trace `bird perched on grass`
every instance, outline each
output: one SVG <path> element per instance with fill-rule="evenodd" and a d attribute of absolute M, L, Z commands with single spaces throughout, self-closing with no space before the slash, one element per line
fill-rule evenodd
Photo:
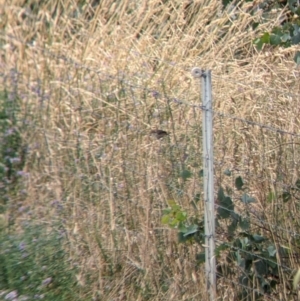
<path fill-rule="evenodd" d="M 160 139 L 165 137 L 169 135 L 168 132 L 167 132 L 163 130 L 155 129 L 157 130 L 151 130 L 150 133 L 151 136 L 157 138 L 155 139 Z"/>

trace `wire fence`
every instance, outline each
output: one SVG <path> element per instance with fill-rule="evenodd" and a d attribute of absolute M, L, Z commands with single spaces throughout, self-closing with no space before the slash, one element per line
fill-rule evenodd
<path fill-rule="evenodd" d="M 201 116 L 203 108 L 199 100 L 199 93 L 191 78 L 186 88 L 177 92 L 176 86 L 156 77 L 160 70 L 148 73 L 147 66 L 139 72 L 122 72 L 111 74 L 33 44 L 25 43 L 12 36 L 6 36 L 7 43 L 23 43 L 29 50 L 31 56 L 28 68 L 21 69 L 17 64 L 2 60 L 2 89 L 7 89 L 12 100 L 17 95 L 19 99 L 23 138 L 28 149 L 26 171 L 31 175 L 24 180 L 30 197 L 38 195 L 45 198 L 31 202 L 26 199 L 27 205 L 45 219 L 48 214 L 61 221 L 75 247 L 78 238 L 81 246 L 72 250 L 75 259 L 85 254 L 87 264 L 82 266 L 81 274 L 89 274 L 95 265 L 103 271 L 92 279 L 99 282 L 99 290 L 109 295 L 112 290 L 112 277 L 108 277 L 103 265 L 125 265 L 119 272 L 123 278 L 137 281 L 140 285 L 145 279 L 151 283 L 150 276 L 141 276 L 138 271 L 153 271 L 153 278 L 158 277 L 161 286 L 184 291 L 202 279 L 196 275 L 204 270 L 195 258 L 204 249 L 202 245 L 176 246 L 169 228 L 161 224 L 162 210 L 168 207 L 170 200 L 174 200 L 190 218 L 201 220 L 204 208 L 202 202 L 202 135 Z M 286 90 L 266 87 L 263 82 L 239 82 L 225 75 L 221 76 L 212 74 L 214 95 L 217 91 L 217 100 L 212 111 L 214 118 L 214 168 L 216 211 L 219 220 L 216 232 L 215 243 L 219 253 L 217 259 L 217 293 L 225 300 L 297 300 L 297 295 L 291 286 L 293 274 L 298 265 L 300 179 L 299 175 L 300 143 L 298 112 L 299 87 L 295 79 L 295 86 L 288 85 Z M 165 62 L 170 69 L 166 73 L 187 72 L 187 67 Z M 231 95 L 220 96 L 229 83 L 235 87 Z M 149 57 L 136 52 L 136 56 L 147 62 Z M 90 252 L 83 252 L 84 240 Z M 222 186 L 224 198 L 219 195 Z M 193 295 L 200 294 L 195 287 Z M 151 284 L 153 291 L 160 289 Z M 100 244 L 98 233 L 102 233 Z"/>

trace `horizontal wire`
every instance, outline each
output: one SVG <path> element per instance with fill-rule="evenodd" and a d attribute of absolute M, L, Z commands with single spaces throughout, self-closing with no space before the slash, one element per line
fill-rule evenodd
<path fill-rule="evenodd" d="M 144 86 L 140 85 L 133 84 L 129 82 L 124 80 L 124 75 L 113 75 L 106 72 L 100 71 L 95 69 L 79 63 L 72 59 L 64 55 L 60 55 L 56 54 L 45 48 L 39 47 L 31 43 L 25 42 L 11 35 L 1 35 L 2 37 L 17 41 L 37 51 L 41 51 L 50 56 L 56 59 L 61 59 L 69 64 L 73 66 L 77 69 L 84 69 L 88 71 L 96 73 L 98 75 L 102 75 L 106 77 L 105 81 L 106 80 L 115 80 L 122 81 L 122 83 L 131 88 L 135 88 L 150 92 L 155 93 L 154 89 L 150 89 Z M 280 134 L 289 135 L 296 137 L 300 137 L 298 134 L 284 130 L 279 128 L 249 120 L 236 116 L 214 110 L 211 110 L 212 113 L 223 118 L 226 118 L 245 123 L 252 126 L 256 126 L 266 130 L 275 132 Z M 277 89 L 270 88 L 264 87 L 256 87 L 252 84 L 235 81 L 229 78 L 216 75 L 212 72 L 212 77 L 216 79 L 221 79 L 225 81 L 229 81 L 235 84 L 240 85 L 247 86 L 251 87 L 255 89 L 262 89 L 274 92 L 282 93 L 290 96 L 299 98 L 299 94 L 292 93 Z M 154 97 L 162 98 L 175 103 L 179 105 L 185 105 L 197 109 L 208 111 L 206 108 L 198 104 L 194 104 L 190 102 L 185 100 L 179 99 L 166 95 L 162 97 L 156 93 Z M 300 235 L 294 232 L 283 228 L 276 225 L 270 225 L 275 229 L 279 229 L 288 233 L 292 235 Z M 173 67 L 176 63 L 159 60 L 168 64 Z M 144 56 L 150 58 L 149 56 L 139 53 L 133 50 L 137 55 Z M 260 219 L 256 220 L 260 222 L 264 222 Z M 187 71 L 185 66 L 182 70 Z M 229 209 L 218 206 L 225 210 Z"/>

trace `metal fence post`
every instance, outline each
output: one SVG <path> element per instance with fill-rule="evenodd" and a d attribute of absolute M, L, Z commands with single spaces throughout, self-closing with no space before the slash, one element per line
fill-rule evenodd
<path fill-rule="evenodd" d="M 203 122 L 202 128 L 203 136 L 203 159 L 204 181 L 204 196 L 205 218 L 205 265 L 207 288 L 209 295 L 211 301 L 216 299 L 216 275 L 215 250 L 215 230 L 214 197 L 214 180 L 213 157 L 213 122 L 212 101 L 211 70 L 205 71 L 198 68 L 193 68 L 192 75 L 196 78 L 201 78 Z"/>

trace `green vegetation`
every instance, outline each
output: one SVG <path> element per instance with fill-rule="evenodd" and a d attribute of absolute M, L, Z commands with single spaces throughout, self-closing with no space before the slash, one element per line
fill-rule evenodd
<path fill-rule="evenodd" d="M 25 148 L 23 145 L 17 116 L 20 110 L 18 97 L 15 91 L 2 90 L 4 91 L 0 91 L 0 184 L 2 188 L 0 194 L 1 201 L 0 206 L 0 214 L 5 213 L 6 209 L 10 204 L 8 204 L 11 197 L 17 193 L 18 180 L 21 176 L 21 173 L 25 163 Z M 15 74 L 11 76 L 17 76 Z"/>
<path fill-rule="evenodd" d="M 79 300 L 79 292 L 76 288 L 75 267 L 71 268 L 71 263 L 65 247 L 66 241 L 65 233 L 54 229 L 51 231 L 46 231 L 44 226 L 31 224 L 30 222 L 26 222 L 22 233 L 5 233 L 2 231 L 0 235 L 1 250 L 0 257 L 0 288 L 3 296 L 15 293 L 19 298 L 51 300 Z"/>
<path fill-rule="evenodd" d="M 259 21 L 254 21 L 251 27 L 255 28 L 261 24 L 269 21 L 273 17 L 279 17 L 280 24 L 265 32 L 254 40 L 254 43 L 259 51 L 262 49 L 264 45 L 269 45 L 272 47 L 280 46 L 285 48 L 300 44 L 300 8 L 299 1 L 295 0 L 276 0 L 272 1 L 264 0 L 259 2 L 257 1 L 249 0 L 245 2 L 251 3 L 249 11 L 253 17 L 258 12 L 261 16 Z M 243 3 L 242 1 L 222 0 L 224 9 L 234 10 L 237 7 Z M 294 58 L 294 60 L 299 66 L 300 62 L 300 52 L 296 51 Z"/>

